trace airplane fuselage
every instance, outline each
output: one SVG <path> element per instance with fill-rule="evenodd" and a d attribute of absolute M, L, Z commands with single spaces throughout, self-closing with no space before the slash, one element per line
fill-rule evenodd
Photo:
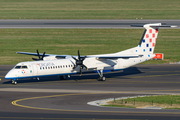
<path fill-rule="evenodd" d="M 78 67 L 75 69 L 73 69 L 75 62 L 72 58 L 68 58 L 70 59 L 59 59 L 55 60 L 39 61 L 22 62 L 17 64 L 14 68 L 9 71 L 5 77 L 7 79 L 13 79 L 32 78 L 39 77 L 56 76 L 67 75 L 78 74 L 79 72 L 79 67 Z M 117 59 L 111 60 L 113 59 L 98 60 L 93 57 L 94 58 L 87 58 L 84 60 L 84 64 L 86 64 L 88 68 L 88 70 L 84 69 L 82 69 L 82 72 L 96 72 L 99 70 L 103 70 L 103 72 L 108 72 L 120 70 L 124 69 L 128 67 L 150 59 L 153 57 L 153 55 L 151 55 L 152 57 L 148 57 L 144 56 L 140 58 L 119 59 Z"/>

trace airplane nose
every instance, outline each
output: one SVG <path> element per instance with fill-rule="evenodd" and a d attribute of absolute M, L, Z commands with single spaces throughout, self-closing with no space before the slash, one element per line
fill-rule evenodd
<path fill-rule="evenodd" d="M 5 75 L 5 79 L 13 79 L 15 76 L 16 78 L 15 71 L 11 70 Z"/>

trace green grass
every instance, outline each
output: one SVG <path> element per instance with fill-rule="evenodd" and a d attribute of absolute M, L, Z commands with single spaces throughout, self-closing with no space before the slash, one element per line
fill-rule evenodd
<path fill-rule="evenodd" d="M 136 108 L 144 106 L 158 106 L 165 107 L 165 109 L 180 109 L 180 95 L 159 95 L 157 96 L 149 96 L 141 97 L 131 98 L 123 99 L 123 103 L 122 104 L 122 100 L 116 100 L 115 102 L 113 101 L 109 102 L 109 105 L 105 105 L 109 107 L 115 106 L 118 107 L 124 107 L 124 106 L 128 107 L 132 107 Z M 126 104 L 125 102 L 126 100 Z"/>
<path fill-rule="evenodd" d="M 160 95 L 156 96 L 150 96 L 142 97 L 132 98 L 124 99 L 124 101 L 131 102 L 133 103 L 135 99 L 136 102 L 147 102 L 152 103 L 152 99 L 153 101 L 153 103 L 164 104 L 171 104 L 171 100 L 173 104 L 180 104 L 180 96 L 178 95 Z M 121 102 L 121 101 L 122 100 L 118 101 Z"/>
<path fill-rule="evenodd" d="M 17 51 L 30 52 L 36 52 L 37 47 L 40 53 L 46 52 L 48 54 L 62 54 L 77 55 L 77 50 L 80 50 L 81 55 L 89 55 L 98 54 L 113 53 L 117 52 L 134 47 L 138 45 L 144 30 L 142 29 L 0 29 L 0 64 L 16 64 L 23 61 L 31 61 L 32 56 L 22 55 L 16 54 Z M 145 62 L 145 64 L 157 64 L 173 62 L 178 62 L 180 59 L 179 52 L 180 54 L 180 39 L 179 32 L 180 34 L 180 29 L 161 29 L 159 33 L 155 50 L 155 53 L 164 53 L 165 58 L 163 61 L 159 60 L 153 60 Z"/>
<path fill-rule="evenodd" d="M 0 0 L 0 19 L 137 19 L 135 18 L 142 19 L 180 19 L 180 9 L 179 4 L 180 6 L 180 1 L 178 0 L 168 1 L 170 0 L 151 0 L 147 1 L 141 0 L 89 0 L 91 1 L 85 0 L 87 1 L 81 0 L 29 0 L 31 1 L 25 0 Z"/>

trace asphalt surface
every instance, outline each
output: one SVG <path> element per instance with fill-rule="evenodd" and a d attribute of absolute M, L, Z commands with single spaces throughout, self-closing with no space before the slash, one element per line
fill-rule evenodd
<path fill-rule="evenodd" d="M 63 28 L 67 29 L 72 28 L 117 28 L 127 28 L 125 29 L 132 28 L 138 28 L 136 27 L 132 27 L 129 25 L 136 24 L 141 24 L 139 25 L 150 23 L 161 23 L 167 25 L 174 25 L 178 26 L 174 29 L 179 29 L 180 27 L 180 20 L 145 20 L 141 19 L 131 20 L 30 20 L 26 19 L 22 20 L 23 19 L 15 20 L 8 19 L 4 20 L 0 20 L 0 28 Z M 162 29 L 164 29 L 163 27 Z"/>
<path fill-rule="evenodd" d="M 160 119 L 164 120 L 175 119 L 180 119 L 180 110 L 171 110 L 165 109 L 161 110 L 149 109 L 118 108 L 100 107 L 88 105 L 87 102 L 109 98 L 113 98 L 131 96 L 143 95 L 176 94 L 180 94 L 180 80 L 179 82 L 180 74 L 180 65 L 179 64 L 169 65 L 138 65 L 127 69 L 123 71 L 108 73 L 104 74 L 107 79 L 105 82 L 95 80 L 99 77 L 97 74 L 83 74 L 81 77 L 77 75 L 72 76 L 67 80 L 61 80 L 57 77 L 47 78 L 40 78 L 40 80 L 34 79 L 30 79 L 18 80 L 18 85 L 12 85 L 10 80 L 4 79 L 5 74 L 14 66 L 8 65 L 0 65 L 0 75 L 1 79 L 0 84 L 0 119 L 12 120 L 21 119 L 23 120 L 28 119 L 32 120 L 45 119 L 67 119 L 65 120 L 88 119 L 86 120 L 92 119 L 96 120 L 103 119 L 154 119 Z"/>

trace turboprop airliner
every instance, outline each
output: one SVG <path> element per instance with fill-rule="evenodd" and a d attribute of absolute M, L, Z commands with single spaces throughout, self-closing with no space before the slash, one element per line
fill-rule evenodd
<path fill-rule="evenodd" d="M 22 54 L 38 56 L 39 58 L 40 59 L 32 58 L 32 59 L 36 61 L 25 62 L 21 62 L 14 66 L 15 67 L 8 72 L 5 77 L 7 79 L 12 79 L 12 84 L 17 84 L 17 80 L 21 79 L 30 78 L 36 78 L 39 80 L 40 77 L 55 76 L 59 76 L 61 80 L 62 79 L 66 79 L 68 75 L 69 76 L 73 74 L 80 74 L 87 72 L 96 72 L 101 76 L 97 79 L 100 81 L 105 81 L 106 79 L 103 75 L 104 72 L 110 72 L 115 71 L 122 70 L 129 67 L 143 62 L 152 59 L 155 55 L 153 54 L 156 43 L 157 38 L 159 29 L 159 27 L 176 27 L 174 26 L 169 26 L 163 25 L 160 23 L 153 23 L 155 24 L 136 25 L 132 25 L 130 26 L 137 27 L 142 27 L 146 28 L 139 43 L 138 46 L 119 52 L 110 54 L 90 55 L 84 56 L 80 56 L 79 49 L 78 52 L 78 56 L 65 55 L 61 55 L 45 54 L 46 53 L 40 54 L 37 49 L 37 53 L 21 52 L 17 52 L 18 54 Z"/>

